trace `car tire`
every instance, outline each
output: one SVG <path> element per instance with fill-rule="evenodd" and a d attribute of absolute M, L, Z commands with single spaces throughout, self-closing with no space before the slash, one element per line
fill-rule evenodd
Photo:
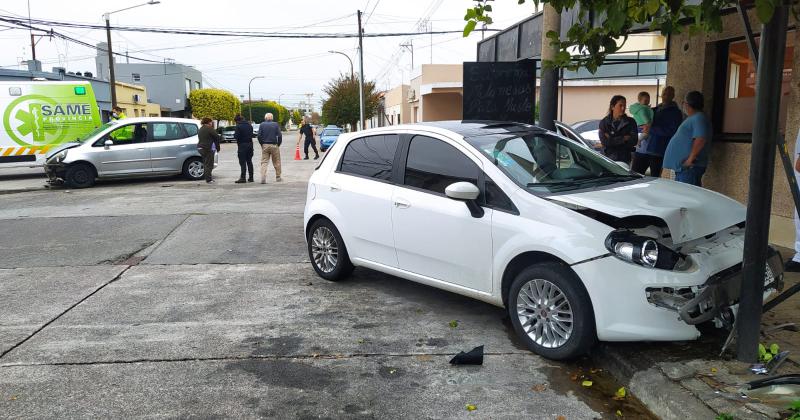
<path fill-rule="evenodd" d="M 330 220 L 322 218 L 315 221 L 308 230 L 307 245 L 310 260 L 314 269 L 319 276 L 330 281 L 338 281 L 344 279 L 352 273 L 354 267 L 349 258 L 349 256 L 343 240 L 338 230 Z"/>
<path fill-rule="evenodd" d="M 183 166 L 182 174 L 186 178 L 190 180 L 199 180 L 203 179 L 204 173 L 204 165 L 201 157 L 191 157 L 186 160 Z"/>
<path fill-rule="evenodd" d="M 551 360 L 564 360 L 571 359 L 584 355 L 590 350 L 597 340 L 593 308 L 588 294 L 577 275 L 568 267 L 560 263 L 548 262 L 533 265 L 521 271 L 514 279 L 507 296 L 507 309 L 516 333 L 531 351 Z"/>
<path fill-rule="evenodd" d="M 87 188 L 93 186 L 95 182 L 96 174 L 94 167 L 92 165 L 85 163 L 78 163 L 68 167 L 65 173 L 64 178 L 65 183 L 68 187 L 75 188 Z"/>

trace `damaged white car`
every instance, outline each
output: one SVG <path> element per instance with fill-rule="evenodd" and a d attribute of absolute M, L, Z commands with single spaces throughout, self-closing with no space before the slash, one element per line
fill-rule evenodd
<path fill-rule="evenodd" d="M 741 280 L 745 210 L 741 204 L 714 192 L 668 180 L 642 177 L 573 141 L 537 127 L 517 123 L 453 121 L 379 128 L 342 136 L 309 180 L 304 222 L 310 260 L 318 275 L 336 281 L 348 275 L 355 266 L 363 266 L 505 307 L 518 334 L 532 351 L 552 359 L 571 358 L 587 352 L 596 341 L 689 340 L 700 336 L 695 325 L 706 322 L 729 328 L 735 317 Z M 765 271 L 768 290 L 782 288 L 782 260 L 773 250 Z"/>

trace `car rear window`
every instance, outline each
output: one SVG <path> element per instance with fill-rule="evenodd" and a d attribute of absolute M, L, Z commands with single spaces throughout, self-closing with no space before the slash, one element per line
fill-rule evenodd
<path fill-rule="evenodd" d="M 188 136 L 193 136 L 197 135 L 198 131 L 198 127 L 195 124 L 185 123 L 183 125 L 186 132 Z"/>
<path fill-rule="evenodd" d="M 383 180 L 390 180 L 392 175 L 392 168 L 395 154 L 400 138 L 396 135 L 382 135 L 380 136 L 372 136 L 355 139 L 348 144 L 343 155 L 339 170 L 340 172 Z"/>

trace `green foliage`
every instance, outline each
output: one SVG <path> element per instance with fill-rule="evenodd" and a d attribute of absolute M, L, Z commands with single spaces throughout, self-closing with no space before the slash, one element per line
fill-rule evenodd
<path fill-rule="evenodd" d="M 334 124 L 340 126 L 350 124 L 353 128 L 357 127 L 357 123 L 359 118 L 359 88 L 358 79 L 343 75 L 330 81 L 323 90 L 328 97 L 324 102 L 322 108 L 322 119 L 323 125 Z M 364 114 L 365 120 L 374 116 L 379 104 L 380 96 L 375 90 L 375 82 L 364 82 Z"/>
<path fill-rule="evenodd" d="M 258 102 L 246 103 L 242 105 L 242 114 L 244 118 L 250 118 L 250 111 L 252 107 L 252 114 L 253 122 L 258 123 L 264 121 L 265 113 L 272 113 L 275 121 L 279 123 L 281 126 L 285 126 L 289 119 L 289 111 L 281 105 L 273 101 L 260 101 Z"/>
<path fill-rule="evenodd" d="M 787 419 L 788 420 L 800 420 L 800 400 L 795 400 L 789 405 L 788 409 L 791 414 Z"/>
<path fill-rule="evenodd" d="M 203 118 L 207 117 L 216 120 L 225 120 L 232 121 L 237 113 L 239 113 L 241 104 L 238 98 L 230 92 L 224 90 L 207 88 L 208 89 L 197 89 L 190 92 L 189 99 L 193 115 L 198 118 Z"/>
<path fill-rule="evenodd" d="M 726 413 L 722 413 L 715 417 L 715 420 L 734 420 L 734 419 L 733 415 Z"/>
<path fill-rule="evenodd" d="M 292 122 L 296 125 L 300 125 L 302 121 L 302 116 L 299 110 L 294 110 L 291 114 L 291 118 Z"/>
<path fill-rule="evenodd" d="M 775 342 L 767 348 L 764 344 L 758 344 L 758 350 L 759 360 L 766 363 L 773 359 L 778 354 L 780 350 L 779 346 Z"/>
<path fill-rule="evenodd" d="M 572 27 L 568 28 L 566 38 L 561 40 L 558 34 L 551 31 L 545 36 L 560 50 L 554 60 L 544 62 L 544 66 L 553 66 L 576 70 L 583 67 L 594 73 L 608 55 L 616 53 L 624 43 L 632 28 L 643 25 L 653 31 L 658 31 L 665 35 L 679 33 L 684 27 L 685 21 L 690 34 L 721 32 L 722 28 L 722 11 L 737 5 L 735 0 L 699 0 L 699 4 L 688 0 L 530 0 L 535 4 L 549 4 L 559 13 L 568 9 L 578 9 L 578 18 Z M 488 14 L 492 10 L 488 3 L 494 0 L 475 0 L 476 5 L 466 11 L 465 19 L 464 37 L 473 31 L 478 23 L 492 22 Z M 768 22 L 773 16 L 777 0 L 754 0 L 756 12 L 759 20 L 764 23 Z M 800 14 L 800 0 L 787 0 L 786 4 L 790 6 L 796 18 Z M 590 17 L 590 10 L 594 16 L 605 16 L 605 20 L 598 26 L 593 26 Z M 518 0 L 519 5 L 527 0 Z"/>

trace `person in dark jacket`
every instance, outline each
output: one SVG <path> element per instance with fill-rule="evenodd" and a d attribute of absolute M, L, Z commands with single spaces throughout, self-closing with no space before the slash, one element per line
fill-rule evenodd
<path fill-rule="evenodd" d="M 213 183 L 212 172 L 214 164 L 214 151 L 211 146 L 216 146 L 216 151 L 221 151 L 220 142 L 222 137 L 214 131 L 212 120 L 206 117 L 201 120 L 201 127 L 198 133 L 198 139 L 199 139 L 197 147 L 202 157 L 204 166 L 204 177 L 207 183 Z"/>
<path fill-rule="evenodd" d="M 305 135 L 305 139 L 303 151 L 305 156 L 304 161 L 309 159 L 308 153 L 308 149 L 310 145 L 315 154 L 314 160 L 319 159 L 319 154 L 317 149 L 315 137 L 316 133 L 313 127 L 308 122 L 305 117 L 303 117 L 301 126 L 299 130 L 299 137 L 297 143 L 298 149 L 301 141 Z"/>
<path fill-rule="evenodd" d="M 234 183 L 254 182 L 254 169 L 252 160 L 254 153 L 252 138 L 253 136 L 253 126 L 240 115 L 236 115 L 235 119 L 236 125 L 234 132 L 234 137 L 237 143 L 238 148 L 237 155 L 241 171 L 239 179 Z M 249 174 L 247 181 L 244 177 Z"/>
<path fill-rule="evenodd" d="M 663 162 L 663 157 L 670 139 L 675 133 L 683 120 L 683 114 L 674 99 L 676 90 L 671 86 L 666 86 L 662 92 L 662 103 L 656 107 L 648 137 L 641 140 L 636 149 L 633 160 L 632 170 L 639 173 L 644 174 L 649 167 L 651 177 L 661 177 Z"/>
<path fill-rule="evenodd" d="M 282 143 L 282 137 L 280 125 L 273 121 L 273 113 L 267 113 L 264 121 L 259 126 L 258 140 L 262 148 L 261 163 L 261 184 L 265 184 L 268 164 L 271 159 L 276 172 L 276 182 L 281 182 L 281 160 L 279 147 Z"/>
<path fill-rule="evenodd" d="M 633 151 L 638 139 L 638 131 L 636 121 L 632 118 L 625 114 L 626 104 L 626 100 L 624 96 L 616 95 L 611 98 L 608 114 L 599 124 L 599 134 L 600 140 L 603 146 L 603 151 L 606 156 L 615 161 L 631 164 L 631 152 Z"/>

